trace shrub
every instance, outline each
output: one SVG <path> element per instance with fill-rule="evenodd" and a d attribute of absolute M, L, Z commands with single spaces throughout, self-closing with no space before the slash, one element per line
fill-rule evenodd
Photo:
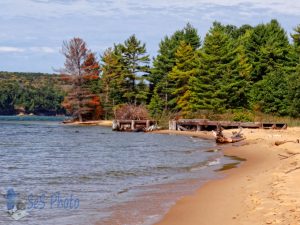
<path fill-rule="evenodd" d="M 138 106 L 131 104 L 123 104 L 125 105 L 120 105 L 115 108 L 114 111 L 115 119 L 124 120 L 146 120 L 150 118 L 147 108 L 143 105 L 138 105 Z"/>

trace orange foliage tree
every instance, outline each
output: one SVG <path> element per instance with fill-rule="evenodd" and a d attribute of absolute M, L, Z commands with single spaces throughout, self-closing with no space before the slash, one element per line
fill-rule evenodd
<path fill-rule="evenodd" d="M 101 118 L 103 109 L 102 111 L 101 103 L 99 95 L 91 90 L 91 84 L 96 81 L 99 80 L 100 66 L 96 59 L 95 54 L 90 51 L 87 47 L 86 43 L 82 39 L 78 38 L 74 38 L 67 42 L 63 42 L 62 53 L 65 57 L 65 67 L 61 70 L 61 74 L 62 78 L 70 87 L 68 93 L 63 102 L 63 105 L 68 112 L 76 119 L 80 121 L 95 119 Z"/>

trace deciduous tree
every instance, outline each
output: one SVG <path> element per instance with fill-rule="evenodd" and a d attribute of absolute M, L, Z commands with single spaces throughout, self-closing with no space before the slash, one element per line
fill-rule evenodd
<path fill-rule="evenodd" d="M 92 81 L 99 79 L 99 71 L 100 67 L 98 63 L 94 54 L 87 47 L 86 43 L 82 39 L 78 38 L 74 38 L 67 42 L 63 43 L 62 53 L 65 57 L 65 66 L 62 72 L 62 78 L 70 84 L 70 89 L 67 95 L 64 100 L 63 105 L 71 115 L 80 121 L 91 119 L 99 119 L 102 113 L 99 94 L 93 93 L 90 85 Z"/>

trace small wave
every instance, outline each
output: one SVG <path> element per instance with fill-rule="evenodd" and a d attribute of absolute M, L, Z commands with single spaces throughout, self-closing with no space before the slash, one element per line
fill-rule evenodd
<path fill-rule="evenodd" d="M 207 166 L 213 166 L 221 164 L 221 160 L 222 159 L 218 158 L 212 161 L 208 162 Z"/>

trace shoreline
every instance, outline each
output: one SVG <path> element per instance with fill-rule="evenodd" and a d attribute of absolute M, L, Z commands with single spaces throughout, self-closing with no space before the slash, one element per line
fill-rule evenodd
<path fill-rule="evenodd" d="M 300 144 L 295 141 L 300 138 L 300 128 L 296 127 L 283 130 L 244 129 L 243 132 L 247 139 L 241 142 L 233 143 L 219 146 L 218 149 L 222 150 L 224 156 L 231 156 L 245 159 L 245 162 L 240 162 L 237 168 L 221 171 L 217 171 L 225 177 L 224 178 L 208 181 L 203 185 L 193 194 L 180 198 L 155 225 L 235 225 L 278 224 L 289 225 L 300 224 L 300 187 L 296 184 L 300 182 Z M 158 130 L 151 133 L 157 134 L 180 135 L 195 137 L 208 140 L 214 140 L 214 136 L 208 131 L 195 132 L 191 131 L 180 131 Z M 87 123 L 75 123 L 75 125 L 98 125 L 103 126 L 102 121 L 90 121 Z M 279 146 L 275 146 L 275 142 L 283 142 L 285 141 L 292 141 L 296 143 L 285 143 Z M 225 136 L 229 136 L 233 130 L 224 130 Z M 111 126 L 111 121 L 104 122 L 104 126 Z"/>
<path fill-rule="evenodd" d="M 78 122 L 80 121 L 65 122 L 65 123 L 63 122 L 64 125 L 80 125 L 93 126 L 97 126 L 112 127 L 112 120 L 89 120 L 91 121 Z"/>
<path fill-rule="evenodd" d="M 246 161 L 241 163 L 238 168 L 219 172 L 226 175 L 224 179 L 213 180 L 208 182 L 198 189 L 194 194 L 181 198 L 156 225 L 239 225 L 243 224 L 247 225 L 264 224 L 300 224 L 300 189 L 297 185 L 300 181 L 300 170 L 297 166 L 300 162 L 300 155 L 290 155 L 293 154 L 300 154 L 300 144 L 296 143 L 288 143 L 278 146 L 274 145 L 275 141 L 295 140 L 300 138 L 300 128 L 288 128 L 288 130 L 254 130 L 246 129 L 242 132 L 248 137 L 245 141 L 237 143 L 225 145 L 223 148 L 224 155 L 235 156 L 246 159 Z M 194 132 L 194 136 L 202 137 L 203 134 L 199 134 Z M 284 159 L 279 155 L 292 156 Z M 181 134 L 181 132 L 171 132 L 164 133 Z M 232 131 L 226 129 L 225 134 Z M 187 133 L 181 135 L 191 135 Z"/>

